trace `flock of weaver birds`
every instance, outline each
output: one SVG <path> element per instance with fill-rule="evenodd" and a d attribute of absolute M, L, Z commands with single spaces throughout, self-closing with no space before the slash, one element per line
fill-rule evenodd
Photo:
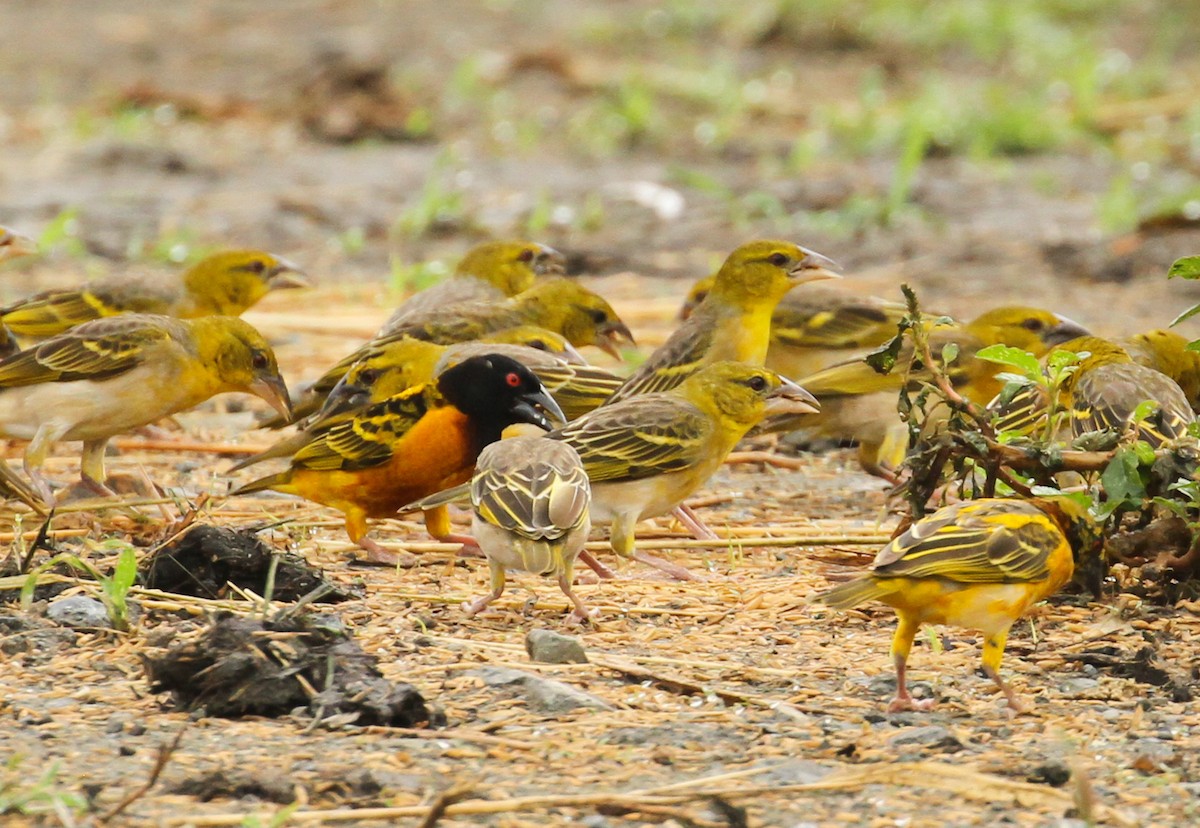
<path fill-rule="evenodd" d="M 5 493 L 43 511 L 54 499 L 40 466 L 55 441 L 83 441 L 83 484 L 105 494 L 104 449 L 110 436 L 149 424 L 228 390 L 256 393 L 279 412 L 268 427 L 296 426 L 293 434 L 235 469 L 279 457 L 287 467 L 242 486 L 234 494 L 268 490 L 294 494 L 341 511 L 349 537 L 378 562 L 396 558 L 368 536 L 368 521 L 420 508 L 430 533 L 487 558 L 492 591 L 463 608 L 474 615 L 502 593 L 509 568 L 554 577 L 581 620 L 593 615 L 571 587 L 577 559 L 606 579 L 614 573 L 583 548 L 592 525 L 607 524 L 613 550 L 686 580 L 689 570 L 636 549 L 634 528 L 641 519 L 672 513 L 700 539 L 716 537 L 682 501 L 706 482 L 746 433 L 801 430 L 810 436 L 858 442 L 863 469 L 890 479 L 904 451 L 905 430 L 896 410 L 897 391 L 926 372 L 910 350 L 887 375 L 865 365 L 862 352 L 895 336 L 904 305 L 809 283 L 837 277 L 831 260 L 789 242 L 759 239 L 736 248 L 714 275 L 694 285 L 675 332 L 627 378 L 586 363 L 577 349 L 592 345 L 619 356 L 618 344 L 634 342 L 629 330 L 606 300 L 562 275 L 562 257 L 549 247 L 527 242 L 491 242 L 470 250 L 451 277 L 405 301 L 377 335 L 291 399 L 265 338 L 237 316 L 273 289 L 306 286 L 304 274 L 280 257 L 256 251 L 229 251 L 205 258 L 168 286 L 121 279 L 36 295 L 0 310 L 7 356 L 0 363 L 0 435 L 29 441 L 23 462 L 28 481 L 2 463 Z M 1016 710 L 1021 706 L 998 672 L 1009 627 L 1029 608 L 1067 583 L 1088 519 L 1080 507 L 1063 498 L 986 498 L 947 505 L 908 528 L 881 551 L 867 573 L 816 598 L 837 609 L 876 599 L 896 609 L 899 620 L 892 647 L 898 685 L 890 710 L 928 707 L 908 693 L 904 666 L 921 623 L 955 624 L 984 632 L 983 666 Z M 1042 309 L 1010 306 L 930 329 L 932 353 L 952 355 L 945 371 L 959 395 L 984 406 L 1001 391 L 1003 366 L 974 356 L 984 346 L 1003 343 L 1043 357 L 1060 347 L 1083 356 L 1060 390 L 1069 418 L 1061 438 L 1114 426 L 1157 445 L 1185 435 L 1200 397 L 1200 356 L 1172 331 L 1154 331 L 1117 342 L 1092 337 L 1080 325 Z M 473 513 L 470 537 L 453 533 L 446 506 L 469 500 Z M 34 251 L 27 239 L 0 227 L 0 258 Z M 1031 423 L 1048 403 L 1032 394 L 1006 416 Z"/>

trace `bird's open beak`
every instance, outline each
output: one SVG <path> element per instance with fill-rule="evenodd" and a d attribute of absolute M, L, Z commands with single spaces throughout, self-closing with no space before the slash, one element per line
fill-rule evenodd
<path fill-rule="evenodd" d="M 595 345 L 618 360 L 623 362 L 623 356 L 620 350 L 620 344 L 636 345 L 633 335 L 623 322 L 617 321 L 605 324 L 599 331 L 600 340 Z"/>
<path fill-rule="evenodd" d="M 566 273 L 566 257 L 554 248 L 544 245 L 540 245 L 541 251 L 536 257 L 533 264 L 533 272 L 540 276 L 560 276 Z"/>
<path fill-rule="evenodd" d="M 1055 314 L 1058 324 L 1048 329 L 1041 339 L 1048 345 L 1060 345 L 1072 339 L 1091 335 L 1090 331 L 1078 323 L 1066 317 Z"/>
<path fill-rule="evenodd" d="M 280 375 L 261 377 L 249 384 L 248 390 L 266 402 L 282 416 L 289 424 L 293 418 L 290 397 L 285 382 Z"/>
<path fill-rule="evenodd" d="M 765 411 L 764 419 L 784 415 L 815 414 L 820 412 L 820 405 L 818 401 L 811 393 L 792 381 L 784 379 L 782 386 L 771 394 L 768 398 Z"/>
<path fill-rule="evenodd" d="M 282 289 L 307 288 L 313 286 L 302 269 L 293 263 L 285 259 L 276 257 L 276 264 L 267 274 L 267 285 L 271 290 Z"/>
<path fill-rule="evenodd" d="M 523 422 L 527 422 L 549 431 L 553 429 L 554 425 L 547 417 L 548 414 L 557 424 L 565 424 L 567 419 L 556 401 L 542 388 L 537 391 L 524 394 L 517 398 L 512 410 Z"/>
<path fill-rule="evenodd" d="M 37 244 L 33 239 L 11 230 L 7 230 L 0 234 L 0 261 L 38 253 Z"/>
<path fill-rule="evenodd" d="M 814 251 L 801 247 L 805 256 L 789 273 L 794 284 L 801 284 L 814 281 L 833 279 L 840 279 L 841 267 L 833 260 Z"/>

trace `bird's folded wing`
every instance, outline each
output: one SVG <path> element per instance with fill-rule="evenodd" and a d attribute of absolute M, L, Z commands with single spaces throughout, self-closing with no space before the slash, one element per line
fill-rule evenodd
<path fill-rule="evenodd" d="M 1011 583 L 1040 581 L 1049 576 L 1048 557 L 1062 541 L 1061 536 L 1047 516 L 1035 507 L 1015 501 L 1010 504 L 972 510 L 973 503 L 940 518 L 936 515 L 913 526 L 881 551 L 873 565 L 876 575 L 884 577 L 937 578 L 966 583 Z"/>
<path fill-rule="evenodd" d="M 124 373 L 142 362 L 152 350 L 183 330 L 181 323 L 159 317 L 117 316 L 93 321 L 20 353 L 0 364 L 0 386 L 17 386 L 53 381 L 100 380 Z"/>
<path fill-rule="evenodd" d="M 476 475 L 471 485 L 472 500 L 479 515 L 490 524 L 529 538 L 554 540 L 581 524 L 589 502 L 589 478 L 581 466 L 562 468 L 554 463 L 536 461 L 511 469 L 487 469 Z"/>
<path fill-rule="evenodd" d="M 568 441 L 578 451 L 592 483 L 616 480 L 633 480 L 684 469 L 703 459 L 715 426 L 707 417 L 685 400 L 672 397 L 649 397 L 630 400 L 617 407 L 602 407 L 585 417 L 566 425 L 552 436 Z"/>
<path fill-rule="evenodd" d="M 397 446 L 414 425 L 434 407 L 438 397 L 430 386 L 416 386 L 400 394 L 363 408 L 352 417 L 314 435 L 312 440 L 292 457 L 292 468 L 353 471 L 379 466 L 391 459 Z"/>
<path fill-rule="evenodd" d="M 858 302 L 850 301 L 830 308 L 780 306 L 772 319 L 772 338 L 782 344 L 798 347 L 833 348 L 868 347 L 879 343 L 896 334 L 898 323 L 907 311 L 902 304 L 864 301 Z"/>

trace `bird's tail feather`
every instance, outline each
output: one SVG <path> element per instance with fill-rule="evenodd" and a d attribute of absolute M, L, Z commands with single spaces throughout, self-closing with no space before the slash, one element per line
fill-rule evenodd
<path fill-rule="evenodd" d="M 873 578 L 867 577 L 856 579 L 840 585 L 816 596 L 815 601 L 837 609 L 848 609 L 859 605 L 867 601 L 877 599 L 886 594 L 889 590 Z"/>

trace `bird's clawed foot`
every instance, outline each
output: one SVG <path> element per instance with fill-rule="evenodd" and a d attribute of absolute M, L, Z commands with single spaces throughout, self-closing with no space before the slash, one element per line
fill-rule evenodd
<path fill-rule="evenodd" d="M 602 580 L 616 579 L 618 577 L 617 573 L 597 559 L 591 552 L 585 550 L 580 552 L 578 559 L 595 572 L 596 576 Z"/>
<path fill-rule="evenodd" d="M 909 711 L 927 712 L 933 709 L 936 705 L 936 700 L 931 698 L 927 699 L 916 699 L 906 693 L 902 695 L 898 694 L 890 701 L 887 710 L 888 713 L 895 713 Z"/>
<path fill-rule="evenodd" d="M 415 565 L 418 560 L 416 556 L 403 550 L 395 552 L 386 549 L 375 541 L 367 537 L 363 537 L 358 541 L 358 545 L 366 554 L 364 562 L 376 565 L 392 567 L 409 568 Z"/>
<path fill-rule="evenodd" d="M 703 577 L 694 573 L 686 568 L 645 552 L 635 550 L 632 554 L 633 559 L 659 570 L 663 572 L 673 579 L 683 581 L 705 581 Z"/>

